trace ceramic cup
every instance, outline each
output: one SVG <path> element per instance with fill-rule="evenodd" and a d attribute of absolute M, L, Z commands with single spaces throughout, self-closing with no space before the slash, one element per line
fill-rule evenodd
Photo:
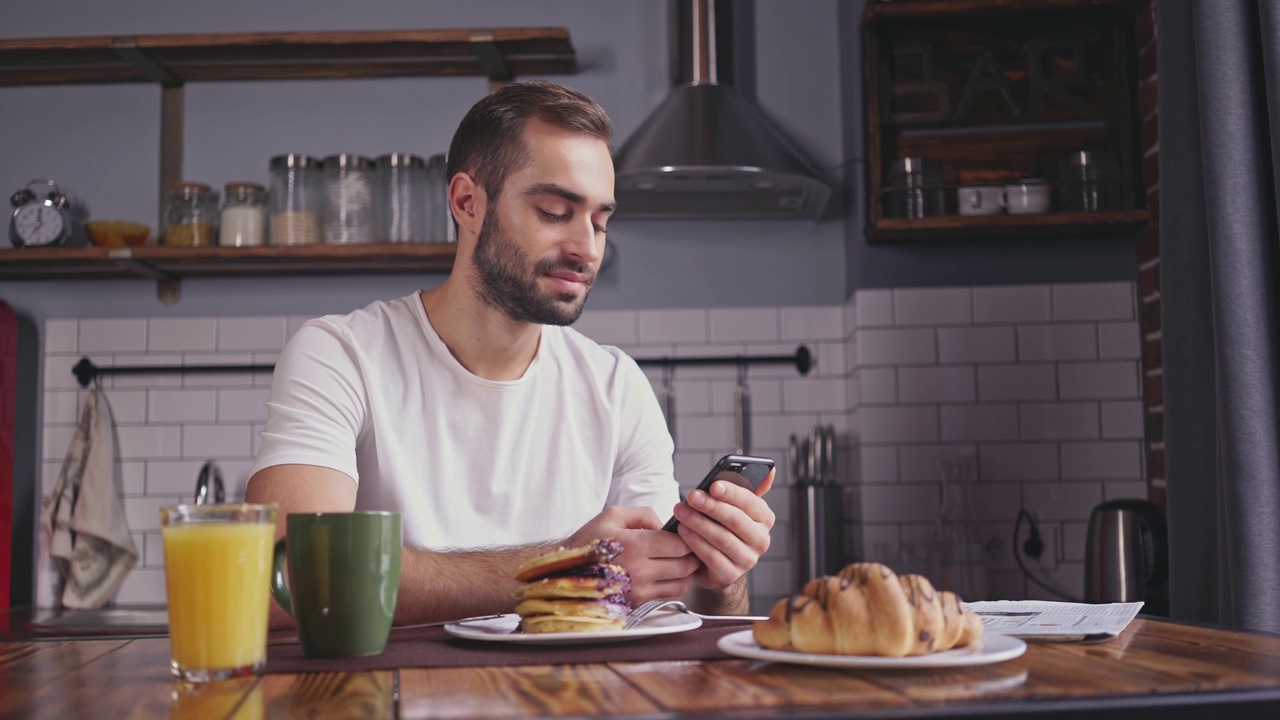
<path fill-rule="evenodd" d="M 961 186 L 957 192 L 957 202 L 959 213 L 963 215 L 991 215 L 1001 213 L 1004 207 L 1004 189 L 999 186 Z"/>
<path fill-rule="evenodd" d="M 1004 190 L 1006 209 L 1011 214 L 1027 214 L 1047 212 L 1050 208 L 1051 202 L 1051 188 L 1044 180 L 1032 178 L 1019 180 L 1005 186 Z"/>
<path fill-rule="evenodd" d="M 401 568 L 401 515 L 394 512 L 349 512 L 339 513 L 289 514 L 286 520 L 286 535 L 275 544 L 271 591 L 277 603 L 297 620 L 299 640 L 305 655 L 312 657 L 353 657 L 380 654 L 386 645 L 395 609 Z M 282 574 L 287 554 L 288 584 Z"/>

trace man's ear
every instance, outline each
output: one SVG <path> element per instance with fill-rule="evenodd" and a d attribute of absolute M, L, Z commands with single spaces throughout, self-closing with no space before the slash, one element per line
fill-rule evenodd
<path fill-rule="evenodd" d="M 474 234 L 478 234 L 483 221 L 487 203 L 487 195 L 481 186 L 468 173 L 460 172 L 454 175 L 450 181 L 448 195 L 450 212 L 457 223 L 460 231 L 468 231 Z"/>

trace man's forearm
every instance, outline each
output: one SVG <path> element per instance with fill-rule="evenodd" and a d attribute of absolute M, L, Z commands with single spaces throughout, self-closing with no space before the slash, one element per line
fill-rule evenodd
<path fill-rule="evenodd" d="M 750 604 L 745 574 L 735 582 L 723 588 L 716 590 L 709 590 L 696 586 L 688 593 L 687 600 L 693 610 L 706 614 L 719 615 L 739 615 L 748 613 Z"/>
<path fill-rule="evenodd" d="M 411 624 L 447 620 L 483 614 L 512 612 L 516 602 L 512 595 L 518 584 L 514 579 L 516 568 L 524 562 L 554 547 L 554 545 L 489 549 L 477 551 L 438 552 L 408 547 L 403 548 L 400 586 L 395 617 L 396 624 Z"/>

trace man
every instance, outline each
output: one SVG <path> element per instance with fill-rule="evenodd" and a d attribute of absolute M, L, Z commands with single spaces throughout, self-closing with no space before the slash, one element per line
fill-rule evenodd
<path fill-rule="evenodd" d="M 615 207 L 610 120 L 596 102 L 552 82 L 510 84 L 478 102 L 461 122 L 450 147 L 448 199 L 459 237 L 454 269 L 440 287 L 354 312 L 310 321 L 290 340 L 277 363 L 262 444 L 245 500 L 280 504 L 280 533 L 287 513 L 361 510 L 399 510 L 404 516 L 405 547 L 396 622 L 423 622 L 513 610 L 514 568 L 549 549 L 614 536 L 626 547 L 618 561 L 632 574 L 632 602 L 683 596 L 703 612 L 746 612 L 745 574 L 767 548 L 774 515 L 760 497 L 725 481 L 680 503 L 672 466 L 673 445 L 650 385 L 634 361 L 615 348 L 602 347 L 567 327 L 579 317 L 601 262 L 607 222 Z M 673 509 L 681 524 L 678 535 L 659 530 Z M 287 621 L 273 608 L 275 622 Z"/>

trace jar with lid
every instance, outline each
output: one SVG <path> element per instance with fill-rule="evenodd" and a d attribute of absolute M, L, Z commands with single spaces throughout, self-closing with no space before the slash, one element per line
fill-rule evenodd
<path fill-rule="evenodd" d="M 884 212 L 886 217 L 903 218 L 921 218 L 945 214 L 945 190 L 942 166 L 939 160 L 914 157 L 898 158 L 891 164 L 884 190 Z"/>
<path fill-rule="evenodd" d="M 427 230 L 428 202 L 427 187 L 427 166 L 423 158 L 411 154 L 393 153 L 378 157 L 374 163 L 375 189 L 375 238 L 381 242 L 424 242 L 428 241 Z"/>
<path fill-rule="evenodd" d="M 373 241 L 373 185 L 370 159 L 363 156 L 343 153 L 326 157 L 323 162 L 324 211 L 322 223 L 324 242 L 332 244 L 367 244 Z"/>
<path fill-rule="evenodd" d="M 311 156 L 298 154 L 287 154 L 272 157 L 270 161 L 269 226 L 268 242 L 272 245 L 308 245 L 321 243 L 321 215 L 323 200 L 321 189 L 322 178 L 319 162 Z"/>
<path fill-rule="evenodd" d="M 1060 188 L 1060 204 L 1064 210 L 1073 211 L 1096 212 L 1119 209 L 1123 201 L 1123 185 L 1118 167 L 1112 155 L 1104 150 L 1082 150 L 1071 153 L 1064 161 Z"/>
<path fill-rule="evenodd" d="M 437 154 L 429 158 L 427 170 L 427 194 L 428 240 L 434 243 L 456 243 L 455 228 L 448 201 L 448 184 L 446 154 Z"/>
<path fill-rule="evenodd" d="M 265 244 L 266 226 L 265 187 L 259 184 L 247 182 L 232 182 L 225 185 L 224 202 L 220 217 L 219 246 L 241 247 L 258 246 Z"/>
<path fill-rule="evenodd" d="M 168 246 L 213 246 L 215 239 L 215 222 L 218 212 L 218 195 L 208 185 L 194 182 L 181 181 L 173 184 L 169 189 L 165 215 L 165 231 L 164 244 Z"/>

